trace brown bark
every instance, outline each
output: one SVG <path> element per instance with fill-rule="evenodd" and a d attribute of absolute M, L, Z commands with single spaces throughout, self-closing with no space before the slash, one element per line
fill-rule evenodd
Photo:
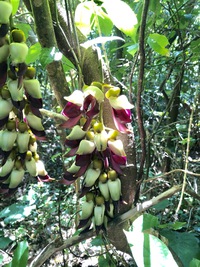
<path fill-rule="evenodd" d="M 30 8 L 33 14 L 35 22 L 36 32 L 40 43 L 42 47 L 46 47 L 49 48 L 53 47 L 57 47 L 57 44 L 55 36 L 53 27 L 51 14 L 48 1 L 46 0 L 42 1 L 38 0 L 33 0 L 31 1 L 25 1 L 25 5 L 26 3 L 28 8 Z M 61 108 L 63 108 L 65 104 L 65 100 L 63 98 L 64 95 L 68 95 L 70 91 L 69 90 L 66 80 L 63 68 L 62 63 L 61 61 L 54 61 L 49 64 L 46 67 L 50 82 L 51 87 L 54 93 L 58 103 L 59 104 Z"/>

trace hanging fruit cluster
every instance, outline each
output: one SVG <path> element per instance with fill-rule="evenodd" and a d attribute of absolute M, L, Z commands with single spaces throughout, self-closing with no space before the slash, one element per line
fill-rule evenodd
<path fill-rule="evenodd" d="M 23 179 L 26 170 L 32 176 L 45 181 L 50 180 L 43 163 L 40 159 L 37 150 L 36 138 L 45 139 L 45 133 L 41 118 L 41 114 L 39 110 L 42 106 L 42 99 L 40 87 L 40 83 L 35 78 L 35 69 L 26 65 L 25 61 L 28 53 L 28 47 L 26 43 L 26 39 L 23 31 L 13 28 L 12 30 L 9 25 L 9 19 L 12 13 L 12 3 L 5 1 L 0 1 L 0 192 L 8 195 L 14 192 Z"/>
<path fill-rule="evenodd" d="M 101 228 L 105 226 L 108 219 L 113 217 L 117 214 L 119 205 L 122 198 L 121 193 L 121 179 L 126 179 L 123 176 L 122 166 L 126 166 L 126 156 L 122 142 L 118 137 L 119 132 L 126 133 L 130 133 L 126 123 L 131 123 L 131 110 L 132 106 L 125 95 L 120 95 L 120 88 L 94 82 L 89 86 L 84 87 L 83 91 L 75 90 L 70 96 L 66 97 L 67 103 L 62 112 L 63 115 L 67 117 L 67 121 L 61 126 L 71 129 L 70 133 L 66 138 L 65 144 L 68 149 L 65 157 L 74 157 L 74 162 L 67 170 L 62 180 L 62 183 L 68 185 L 74 182 L 79 178 L 82 183 L 79 197 L 85 196 L 85 201 L 82 206 L 82 212 L 80 222 L 78 227 L 84 231 L 93 226 L 97 231 Z M 103 103 L 106 98 L 111 106 L 111 113 L 116 129 L 107 128 L 104 124 L 103 119 Z"/>

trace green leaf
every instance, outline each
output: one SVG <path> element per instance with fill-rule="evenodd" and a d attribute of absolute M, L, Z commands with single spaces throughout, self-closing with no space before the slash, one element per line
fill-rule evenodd
<path fill-rule="evenodd" d="M 94 246 L 102 246 L 106 243 L 104 242 L 103 241 L 103 240 L 101 236 L 97 236 L 91 241 L 91 245 Z"/>
<path fill-rule="evenodd" d="M 198 241 L 194 234 L 190 233 L 182 232 L 178 232 L 166 229 L 161 231 L 161 235 L 165 236 L 168 240 L 169 244 L 169 246 L 176 254 L 182 262 L 184 267 L 188 267 L 191 260 L 194 258 L 200 259 L 200 251 Z"/>
<path fill-rule="evenodd" d="M 39 59 L 41 51 L 41 46 L 39 42 L 38 42 L 34 44 L 29 48 L 28 54 L 26 58 L 26 64 L 29 64 L 34 62 Z"/>
<path fill-rule="evenodd" d="M 128 47 L 127 52 L 133 56 L 134 56 L 134 55 L 138 50 L 139 46 L 137 42 L 136 44 L 134 44 Z"/>
<path fill-rule="evenodd" d="M 102 34 L 106 36 L 112 35 L 111 34 L 113 26 L 113 24 L 111 20 L 105 12 L 101 11 L 101 12 L 97 17 L 100 29 Z"/>
<path fill-rule="evenodd" d="M 34 210 L 36 206 L 34 205 L 30 206 L 28 205 L 24 205 L 17 203 L 15 203 L 8 207 L 7 207 L 0 212 L 0 218 L 5 218 L 4 221 L 6 223 L 12 223 L 14 222 L 23 220 L 23 219 L 31 214 L 32 210 Z"/>
<path fill-rule="evenodd" d="M 64 56 L 62 58 L 63 67 L 65 72 L 66 72 L 72 69 L 75 69 L 75 67 L 71 61 L 69 59 Z"/>
<path fill-rule="evenodd" d="M 105 43 L 109 41 L 119 40 L 124 41 L 124 39 L 120 37 L 116 36 L 111 36 L 113 37 L 98 37 L 94 39 L 86 41 L 86 42 L 81 44 L 81 46 L 85 48 L 86 49 L 87 49 L 91 46 L 95 44 L 100 44 Z"/>
<path fill-rule="evenodd" d="M 40 54 L 39 59 L 42 66 L 44 68 L 50 63 L 54 61 L 54 60 L 56 61 L 61 59 L 62 57 L 62 55 L 57 48 L 53 47 L 49 47 L 51 48 L 42 48 Z"/>
<path fill-rule="evenodd" d="M 135 29 L 138 22 L 137 19 L 136 15 L 132 9 L 131 10 L 130 6 L 123 1 L 119 0 L 112 1 L 108 0 L 105 0 L 103 4 L 103 6 L 108 14 L 109 17 L 112 21 L 115 26 L 125 34 L 128 36 L 130 36 L 135 42 L 135 37 L 136 33 Z"/>
<path fill-rule="evenodd" d="M 158 222 L 158 218 L 150 214 L 146 214 L 148 213 L 144 214 L 138 217 L 133 223 L 131 227 L 132 229 L 133 227 L 133 231 L 140 232 L 147 230 L 154 227 L 157 227 L 159 223 Z"/>
<path fill-rule="evenodd" d="M 19 243 L 15 251 L 14 252 L 14 256 L 12 261 L 12 265 L 10 266 L 15 267 L 25 267 L 27 266 L 28 256 L 28 245 L 27 241 L 23 241 Z"/>
<path fill-rule="evenodd" d="M 4 250 L 5 248 L 6 250 L 7 246 L 13 241 L 8 237 L 0 237 L 0 249 Z"/>
<path fill-rule="evenodd" d="M 152 208 L 154 208 L 158 211 L 163 210 L 169 205 L 169 201 L 170 200 L 166 199 L 157 204 Z"/>
<path fill-rule="evenodd" d="M 80 30 L 83 35 L 87 36 L 91 31 L 91 17 L 93 13 L 93 8 L 94 4 L 92 1 L 90 2 L 79 3 L 76 8 L 75 13 L 75 23 L 76 27 Z"/>
<path fill-rule="evenodd" d="M 169 56 L 169 49 L 165 48 L 169 43 L 169 42 L 166 36 L 155 33 L 154 34 L 150 34 L 147 40 L 147 42 L 153 50 L 161 55 L 168 56 Z"/>
<path fill-rule="evenodd" d="M 107 258 L 105 258 L 102 254 L 100 257 L 99 255 L 98 262 L 98 266 L 101 267 L 105 267 L 109 266 L 109 262 L 108 262 Z"/>
<path fill-rule="evenodd" d="M 12 14 L 13 15 L 15 15 L 19 7 L 20 0 L 12 0 L 10 1 L 13 7 Z"/>
<path fill-rule="evenodd" d="M 154 266 L 165 267 L 178 267 L 170 251 L 166 245 L 158 238 L 154 236 L 149 234 L 136 231 L 130 232 L 124 231 L 134 258 L 137 265 L 137 266 L 144 267 L 150 267 Z"/>
<path fill-rule="evenodd" d="M 156 227 L 158 226 L 159 222 L 158 223 L 158 219 L 157 217 L 147 213 L 142 216 L 140 217 L 143 217 L 142 231 L 144 231 L 151 228 Z"/>
<path fill-rule="evenodd" d="M 197 259 L 193 259 L 190 263 L 189 267 L 200 267 L 200 260 Z"/>

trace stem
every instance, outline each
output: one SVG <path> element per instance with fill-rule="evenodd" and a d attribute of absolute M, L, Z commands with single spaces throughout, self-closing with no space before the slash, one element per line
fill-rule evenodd
<path fill-rule="evenodd" d="M 144 89 L 143 83 L 144 81 L 144 77 L 145 57 L 145 47 L 144 43 L 145 39 L 145 32 L 147 15 L 149 3 L 149 0 L 145 0 L 144 3 L 142 15 L 142 19 L 140 28 L 139 41 L 139 51 L 140 63 L 139 70 L 138 87 L 137 96 L 136 111 L 138 123 L 138 127 L 141 141 L 142 156 L 141 156 L 139 172 L 138 173 L 138 182 L 139 182 L 138 186 L 140 186 L 142 179 L 143 171 L 145 162 L 146 154 L 146 136 L 143 122 L 142 109 L 142 93 Z M 137 199 L 139 196 L 139 189 L 138 187 L 137 194 Z"/>
<path fill-rule="evenodd" d="M 190 144 L 191 131 L 193 119 L 194 112 L 196 108 L 196 100 L 198 95 L 197 88 L 193 104 L 189 121 L 188 132 L 187 143 L 185 159 L 185 165 L 184 170 L 183 181 L 181 193 L 180 199 L 175 213 L 175 217 L 177 217 L 182 204 L 183 199 L 185 190 L 187 183 L 186 181 L 188 168 L 189 160 Z"/>

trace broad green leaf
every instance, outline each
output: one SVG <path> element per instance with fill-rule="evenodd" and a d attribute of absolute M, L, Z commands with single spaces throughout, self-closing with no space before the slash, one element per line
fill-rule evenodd
<path fill-rule="evenodd" d="M 62 58 L 63 67 L 65 72 L 66 72 L 72 69 L 75 69 L 75 67 L 71 61 L 69 59 L 64 56 Z"/>
<path fill-rule="evenodd" d="M 144 267 L 178 267 L 170 251 L 166 245 L 158 238 L 154 236 L 149 234 L 136 231 L 130 232 L 124 231 L 131 250 L 137 266 Z"/>
<path fill-rule="evenodd" d="M 108 14 L 114 25 L 125 34 L 135 40 L 135 33 L 136 35 L 135 27 L 137 24 L 138 23 L 136 15 L 132 9 L 131 10 L 130 6 L 123 1 L 119 0 L 105 0 L 103 4 L 103 6 Z"/>
<path fill-rule="evenodd" d="M 6 250 L 7 246 L 13 241 L 8 237 L 0 237 L 0 249 L 4 250 L 5 248 Z"/>
<path fill-rule="evenodd" d="M 10 1 L 13 7 L 12 14 L 13 15 L 15 15 L 17 11 L 19 6 L 20 0 L 12 0 Z"/>
<path fill-rule="evenodd" d="M 169 42 L 166 36 L 155 33 L 154 34 L 150 34 L 147 40 L 148 43 L 153 50 L 161 55 L 165 56 L 169 56 L 169 49 L 166 48 L 166 47 L 169 43 Z"/>
<path fill-rule="evenodd" d="M 158 211 L 163 210 L 169 205 L 169 201 L 170 200 L 166 199 L 164 200 L 159 203 L 153 206 L 155 207 L 152 207 Z"/>
<path fill-rule="evenodd" d="M 193 259 L 190 263 L 189 267 L 200 267 L 200 260 L 197 259 Z"/>
<path fill-rule="evenodd" d="M 101 11 L 100 15 L 98 15 L 98 20 L 100 28 L 102 34 L 108 36 L 109 34 L 110 36 L 113 28 L 113 24 L 111 20 L 105 12 Z"/>
<path fill-rule="evenodd" d="M 87 2 L 79 3 L 76 8 L 75 13 L 75 24 L 79 30 L 80 30 L 83 35 L 87 36 L 91 31 L 91 22 L 90 20 L 93 13 L 94 4 L 91 0 L 91 2 Z"/>
<path fill-rule="evenodd" d="M 101 236 L 97 236 L 91 241 L 91 245 L 94 246 L 101 246 L 105 245 L 105 243 L 102 238 Z"/>
<path fill-rule="evenodd" d="M 39 59 L 41 50 L 41 46 L 39 42 L 38 42 L 34 44 L 29 48 L 28 54 L 26 58 L 26 64 L 29 64 L 34 62 Z"/>
<path fill-rule="evenodd" d="M 91 17 L 91 25 L 95 25 L 98 31 L 100 27 L 101 34 L 102 34 L 106 36 L 112 35 L 111 34 L 113 26 L 113 24 L 111 20 L 105 12 L 101 9 L 97 10 L 97 12 L 93 13 Z"/>
<path fill-rule="evenodd" d="M 151 228 L 156 227 L 158 226 L 159 222 L 158 223 L 158 219 L 157 217 L 147 213 L 146 213 L 142 216 L 140 217 L 143 217 L 142 227 L 142 231 L 144 231 Z"/>
<path fill-rule="evenodd" d="M 165 229 L 161 231 L 161 235 L 165 236 L 168 240 L 169 244 L 169 246 L 176 254 L 182 262 L 184 267 L 188 267 L 190 262 L 193 258 L 196 258 L 200 260 L 200 248 L 198 242 L 198 240 L 193 233 L 181 232 L 174 231 Z"/>
<path fill-rule="evenodd" d="M 62 57 L 62 55 L 57 48 L 53 47 L 49 47 L 51 48 L 42 48 L 40 54 L 39 59 L 41 64 L 44 69 L 46 66 L 47 65 L 55 60 L 56 61 L 60 60 Z"/>
<path fill-rule="evenodd" d="M 14 254 L 12 262 L 12 267 L 25 267 L 27 266 L 28 256 L 28 245 L 27 241 L 23 241 L 19 243 L 15 251 L 14 250 Z"/>
<path fill-rule="evenodd" d="M 158 218 L 150 214 L 146 214 L 148 213 L 144 214 L 138 217 L 133 223 L 131 227 L 132 229 L 133 227 L 133 231 L 137 232 L 141 232 L 154 227 L 158 226 Z"/>
<path fill-rule="evenodd" d="M 94 39 L 86 41 L 86 42 L 81 44 L 81 46 L 85 48 L 86 49 L 87 49 L 91 46 L 96 44 L 100 44 L 105 43 L 109 41 L 119 40 L 124 41 L 124 39 L 120 37 L 116 36 L 111 36 L 113 37 L 98 37 Z"/>
<path fill-rule="evenodd" d="M 128 47 L 127 52 L 133 56 L 134 56 L 134 55 L 138 50 L 139 46 L 137 42 L 136 44 L 134 44 Z"/>
<path fill-rule="evenodd" d="M 31 214 L 32 210 L 34 210 L 36 206 L 34 205 L 30 206 L 28 205 L 24 205 L 17 203 L 15 203 L 8 207 L 7 207 L 0 212 L 0 218 L 5 218 L 4 221 L 6 223 L 12 223 L 14 222 L 23 220 L 23 219 Z"/>
<path fill-rule="evenodd" d="M 150 0 L 149 9 L 150 10 L 155 13 L 156 16 L 159 15 L 161 8 L 160 0 Z"/>

